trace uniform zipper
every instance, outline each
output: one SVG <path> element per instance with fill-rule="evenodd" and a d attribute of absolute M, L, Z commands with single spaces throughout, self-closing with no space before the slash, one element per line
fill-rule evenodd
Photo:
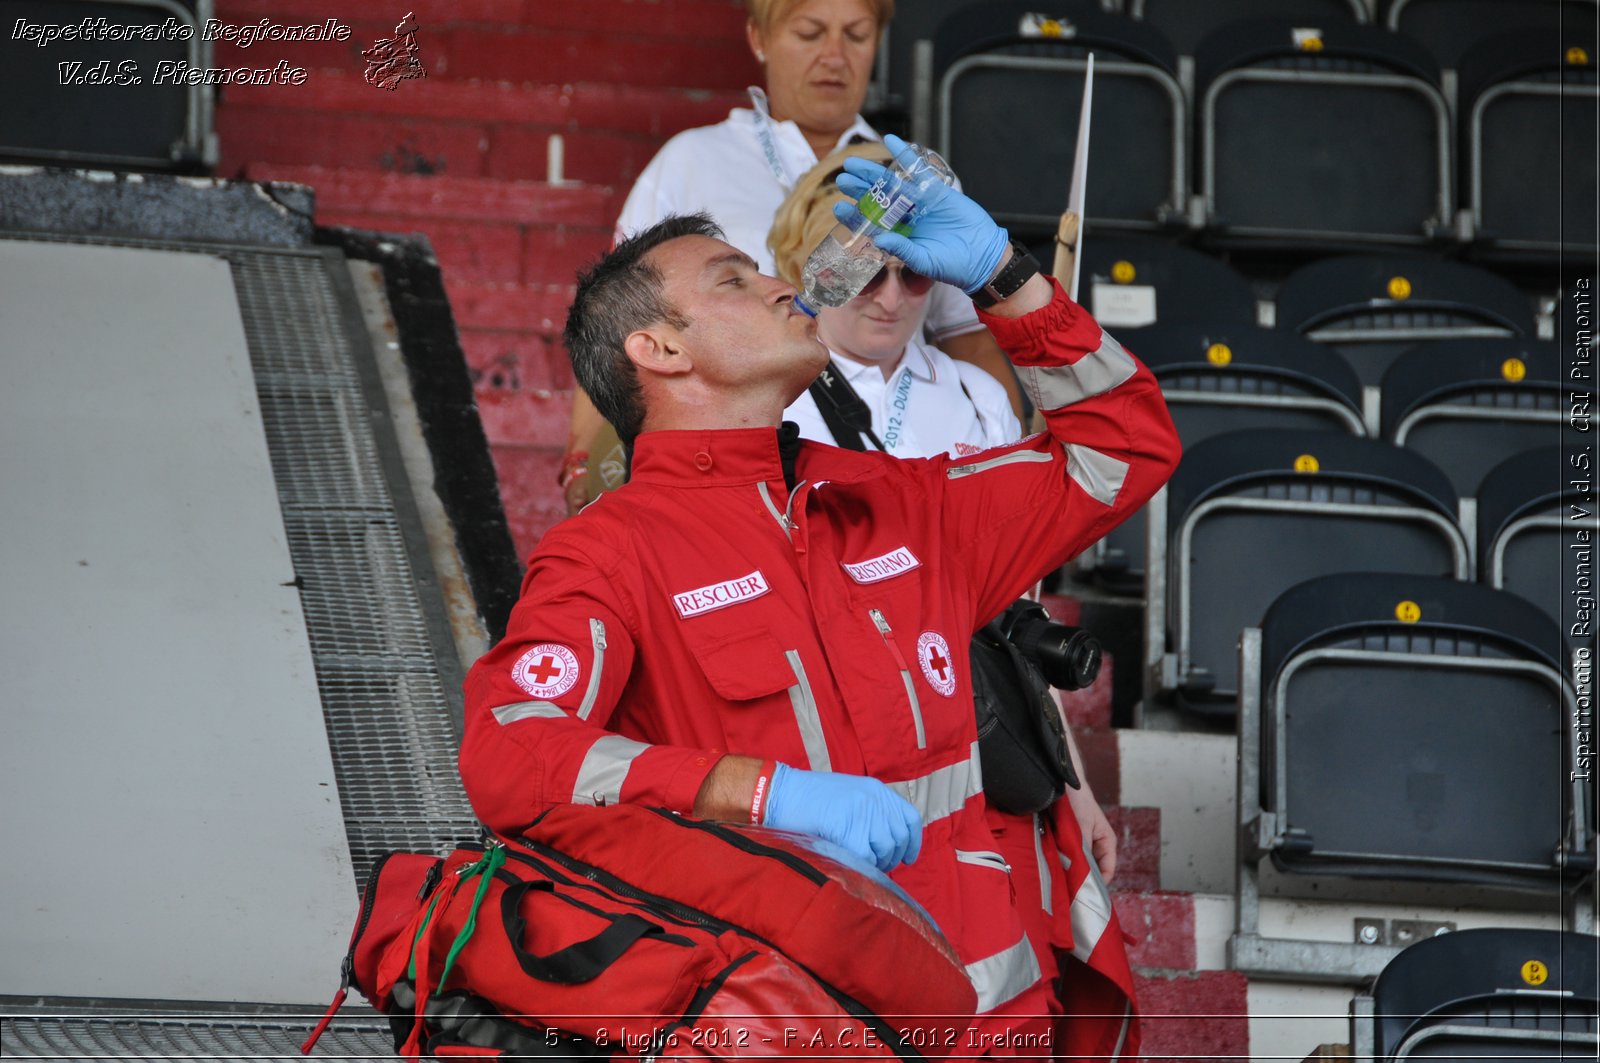
<path fill-rule="evenodd" d="M 1024 462 L 1030 463 L 1054 461 L 1052 455 L 1036 451 L 1024 450 L 974 463 L 953 466 L 947 469 L 947 478 L 954 479 L 983 472 L 993 468 L 1013 463 Z"/>
<path fill-rule="evenodd" d="M 1012 866 L 1006 862 L 1001 854 L 991 851 L 964 851 L 959 849 L 954 851 L 957 861 L 1002 872 L 1006 875 L 1012 901 L 1016 900 L 1016 888 L 1012 873 Z"/>
<path fill-rule="evenodd" d="M 892 630 L 882 612 L 876 607 L 869 609 L 869 614 L 900 671 L 908 696 L 915 729 L 918 749 L 926 749 L 926 735 L 919 701 L 914 685 L 912 675 L 894 638 Z"/>
<path fill-rule="evenodd" d="M 577 718 L 587 720 L 597 699 L 600 689 L 605 651 L 607 646 L 605 625 L 599 618 L 589 618 L 593 651 L 593 663 L 590 680 L 577 713 Z"/>
<path fill-rule="evenodd" d="M 792 543 L 795 525 L 788 512 L 780 512 L 773 502 L 766 483 L 762 481 L 756 485 L 763 502 L 771 515 L 783 530 L 786 536 Z"/>

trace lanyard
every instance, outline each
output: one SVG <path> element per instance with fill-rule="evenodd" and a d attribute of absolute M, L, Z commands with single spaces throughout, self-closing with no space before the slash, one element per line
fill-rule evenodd
<path fill-rule="evenodd" d="M 793 181 L 779 159 L 772 131 L 772 121 L 767 97 L 763 89 L 751 85 L 747 90 L 753 107 L 753 119 L 754 129 L 761 146 L 765 159 L 779 186 L 787 193 L 793 187 Z"/>

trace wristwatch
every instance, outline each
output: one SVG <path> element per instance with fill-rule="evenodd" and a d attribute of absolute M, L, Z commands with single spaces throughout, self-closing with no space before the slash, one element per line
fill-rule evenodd
<path fill-rule="evenodd" d="M 1014 294 L 1030 279 L 1041 272 L 1041 267 L 1025 246 L 1018 241 L 1011 240 L 1012 256 L 1006 266 L 983 287 L 970 295 L 973 302 L 980 309 L 988 309 Z"/>

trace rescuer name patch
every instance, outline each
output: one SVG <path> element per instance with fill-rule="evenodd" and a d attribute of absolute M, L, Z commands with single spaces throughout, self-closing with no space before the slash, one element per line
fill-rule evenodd
<path fill-rule="evenodd" d="M 920 562 L 908 548 L 903 546 L 884 555 L 856 563 L 841 563 L 852 579 L 861 584 L 869 584 L 881 581 L 920 567 Z"/>
<path fill-rule="evenodd" d="M 762 573 L 758 570 L 745 576 L 674 594 L 671 599 L 681 618 L 686 619 L 696 615 L 757 598 L 768 593 L 770 588 Z"/>
<path fill-rule="evenodd" d="M 578 680 L 581 669 L 577 656 L 567 646 L 551 643 L 540 643 L 527 650 L 512 667 L 512 676 L 517 685 L 531 696 L 545 700 L 557 698 L 572 688 Z"/>

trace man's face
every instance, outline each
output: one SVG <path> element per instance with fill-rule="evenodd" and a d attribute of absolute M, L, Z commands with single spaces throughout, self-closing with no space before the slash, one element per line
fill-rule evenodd
<path fill-rule="evenodd" d="M 798 396 L 827 364 L 827 350 L 817 338 L 815 321 L 793 305 L 794 288 L 779 279 L 761 274 L 752 259 L 723 241 L 701 236 L 685 236 L 664 244 L 649 253 L 649 259 L 663 277 L 663 295 L 690 323 L 677 334 L 687 351 L 697 377 L 712 388 L 757 393 L 765 389 L 784 396 L 783 406 Z"/>

